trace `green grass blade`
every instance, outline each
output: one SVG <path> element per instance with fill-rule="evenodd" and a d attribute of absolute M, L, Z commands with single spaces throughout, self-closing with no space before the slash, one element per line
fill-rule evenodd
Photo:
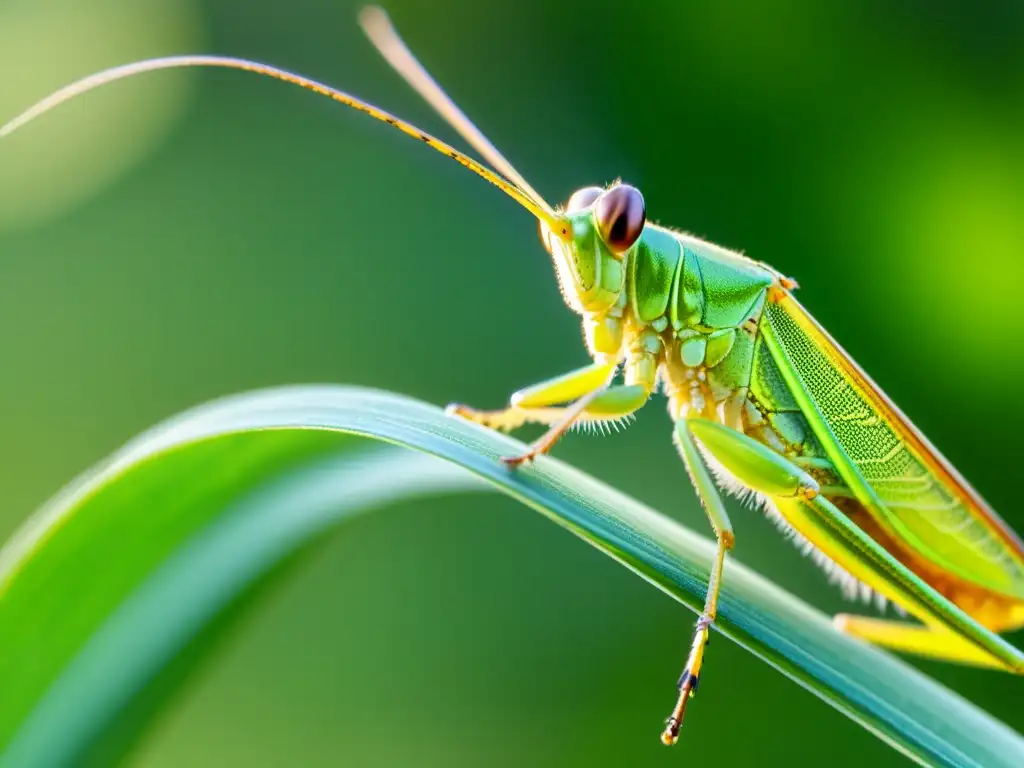
<path fill-rule="evenodd" d="M 345 387 L 295 387 L 237 396 L 191 411 L 140 437 L 100 467 L 75 481 L 34 517 L 0 553 L 0 741 L 3 765 L 109 764 L 123 754 L 226 618 L 293 555 L 328 527 L 357 513 L 417 494 L 481 489 L 479 479 L 544 513 L 696 611 L 701 604 L 713 549 L 710 541 L 559 461 L 542 457 L 535 465 L 512 473 L 495 459 L 522 448 L 518 442 L 444 415 L 439 409 L 395 395 Z M 717 629 L 913 759 L 932 765 L 1018 766 L 1024 750 L 1024 738 L 896 658 L 837 633 L 823 615 L 731 559 L 726 569 Z M 368 447 L 359 437 L 375 438 L 447 459 Z"/>

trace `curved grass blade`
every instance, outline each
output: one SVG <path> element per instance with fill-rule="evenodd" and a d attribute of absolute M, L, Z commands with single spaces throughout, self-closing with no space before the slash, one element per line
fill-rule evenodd
<path fill-rule="evenodd" d="M 474 476 L 545 514 L 694 610 L 701 606 L 713 548 L 710 542 L 592 478 L 548 457 L 513 473 L 495 460 L 523 447 L 515 440 L 446 416 L 435 407 L 395 395 L 364 389 L 322 386 L 285 388 L 236 396 L 190 411 L 139 437 L 103 465 L 78 479 L 42 509 L 0 553 L 0 745 L 2 765 L 109 763 L 121 756 L 178 678 L 191 663 L 190 648 L 217 631 L 218 622 L 289 557 L 326 528 L 360 512 L 409 495 L 481 488 Z M 726 571 L 717 629 L 922 765 L 1019 766 L 1024 739 L 965 700 L 895 658 L 834 631 L 826 617 L 733 560 Z M 375 438 L 448 460 L 390 450 L 365 453 L 357 436 Z"/>

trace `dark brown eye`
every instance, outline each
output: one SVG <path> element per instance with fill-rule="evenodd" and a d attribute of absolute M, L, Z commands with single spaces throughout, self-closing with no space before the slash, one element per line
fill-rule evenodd
<path fill-rule="evenodd" d="M 604 193 L 596 203 L 594 214 L 600 235 L 609 249 L 615 253 L 624 253 L 635 243 L 642 233 L 646 221 L 645 204 L 642 195 L 635 187 L 622 184 L 614 187 Z"/>
<path fill-rule="evenodd" d="M 575 192 L 570 198 L 567 205 L 566 212 L 570 214 L 578 212 L 589 207 L 600 197 L 604 190 L 599 187 L 594 186 L 590 187 L 585 187 Z"/>

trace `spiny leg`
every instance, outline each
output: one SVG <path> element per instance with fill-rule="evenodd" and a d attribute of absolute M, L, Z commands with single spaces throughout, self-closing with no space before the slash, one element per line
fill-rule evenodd
<path fill-rule="evenodd" d="M 548 424 L 552 427 L 522 455 L 505 459 L 506 463 L 515 466 L 549 450 L 565 432 L 580 420 L 596 422 L 616 420 L 629 415 L 641 407 L 649 398 L 650 388 L 636 384 L 609 386 L 618 363 L 594 363 L 594 364 L 519 391 L 512 396 L 510 408 L 496 411 L 481 411 L 458 405 L 449 406 L 448 411 L 493 428 L 513 429 L 529 421 Z M 549 407 L 574 399 L 570 405 L 561 407 Z"/>
<path fill-rule="evenodd" d="M 492 411 L 484 411 L 453 404 L 448 407 L 447 412 L 494 429 L 511 430 L 528 423 L 552 425 L 564 419 L 569 407 L 521 408 L 510 408 Z M 645 403 L 650 394 L 639 385 L 617 385 L 601 392 L 587 405 L 575 421 L 596 424 L 617 421 L 631 414 Z"/>
<path fill-rule="evenodd" d="M 661 339 L 655 331 L 648 329 L 636 335 L 626 344 L 623 385 L 612 387 L 611 383 L 621 360 L 621 331 L 601 340 L 594 329 L 608 329 L 606 324 L 594 322 L 587 324 L 588 345 L 600 358 L 593 364 L 518 392 L 511 399 L 511 409 L 537 409 L 574 401 L 559 412 L 550 429 L 521 455 L 502 460 L 513 467 L 547 452 L 578 420 L 615 420 L 631 414 L 645 404 L 656 385 L 659 357 L 663 352 Z M 493 423 L 509 419 L 508 413 L 491 414 L 483 417 Z M 545 414 L 555 418 L 555 414 Z"/>
<path fill-rule="evenodd" d="M 611 381 L 614 377 L 615 368 L 599 388 L 585 395 L 568 407 L 562 419 L 554 425 L 522 455 L 503 460 L 514 467 L 549 450 L 583 413 L 606 409 L 611 417 L 621 417 L 629 414 L 640 408 L 649 398 L 656 385 L 659 356 L 663 352 L 661 339 L 653 329 L 647 328 L 629 341 L 625 355 L 624 374 L 624 385 L 609 389 Z M 548 393 L 538 392 L 538 396 L 547 398 Z M 590 344 L 590 330 L 588 330 L 588 344 Z"/>
<path fill-rule="evenodd" d="M 1024 674 L 1024 654 L 994 633 L 987 630 L 894 558 L 823 495 L 816 481 L 804 470 L 779 453 L 741 433 L 708 420 L 694 418 L 689 427 L 703 449 L 743 486 L 768 497 L 785 520 L 815 547 L 853 577 L 906 610 L 923 623 L 919 626 L 851 617 L 842 620 L 847 630 L 884 645 L 949 660 L 963 661 Z"/>
<path fill-rule="evenodd" d="M 717 547 L 710 575 L 704 609 L 697 622 L 693 641 L 685 667 L 678 683 L 679 696 L 662 735 L 662 743 L 672 745 L 677 741 L 687 702 L 696 694 L 705 651 L 709 641 L 710 627 L 717 615 L 717 606 L 725 555 L 734 545 L 734 533 L 720 494 L 698 449 L 685 417 L 677 422 L 675 435 L 680 452 L 692 482 L 702 502 L 717 539 Z"/>
<path fill-rule="evenodd" d="M 506 464 L 514 467 L 539 455 L 548 452 L 583 414 L 602 415 L 609 419 L 618 419 L 633 413 L 646 403 L 656 383 L 656 360 L 652 351 L 640 347 L 629 351 L 624 368 L 625 384 L 613 387 L 609 386 L 615 374 L 614 367 L 599 389 L 586 394 L 574 403 L 567 407 L 562 417 L 522 455 L 503 459 Z M 542 399 L 548 395 L 538 392 L 534 396 Z"/>
<path fill-rule="evenodd" d="M 454 403 L 447 407 L 448 412 L 492 428 L 508 431 L 519 427 L 528 422 L 555 423 L 564 416 L 564 408 L 550 408 L 582 397 L 605 387 L 618 366 L 615 362 L 596 362 L 591 364 L 517 391 L 511 396 L 509 408 L 497 410 L 480 410 Z"/>
<path fill-rule="evenodd" d="M 812 475 L 784 456 L 736 430 L 702 418 L 693 418 L 676 427 L 682 447 L 690 447 L 698 440 L 701 449 L 742 486 L 769 498 L 792 527 L 849 574 L 903 607 L 924 623 L 918 626 L 854 617 L 840 618 L 842 628 L 865 639 L 900 650 L 919 653 L 946 660 L 965 662 L 1024 674 L 1024 654 L 984 628 L 897 561 L 825 497 Z M 686 706 L 683 694 L 662 739 L 671 744 L 678 730 L 678 719 Z M 694 652 L 707 643 L 699 634 L 694 644 Z M 705 478 L 693 473 L 695 486 Z M 701 658 L 691 651 L 699 665 Z M 683 685 L 689 679 L 684 672 Z"/>
<path fill-rule="evenodd" d="M 503 457 L 501 461 L 512 467 L 518 466 L 524 462 L 531 461 L 539 454 L 547 453 L 564 434 L 571 428 L 573 424 L 599 396 L 606 392 L 610 378 L 600 390 L 587 393 L 565 408 L 560 419 L 553 424 L 544 434 L 532 443 L 526 451 L 518 455 L 509 457 Z M 646 401 L 647 397 L 645 392 L 643 400 Z"/>
<path fill-rule="evenodd" d="M 517 409 L 511 408 L 492 411 L 477 410 L 461 405 L 452 405 L 446 410 L 449 414 L 458 416 L 490 428 L 505 431 L 511 431 L 527 424 L 553 425 L 563 418 L 568 410 L 565 406 L 529 409 Z M 625 412 L 618 408 L 611 409 L 613 404 L 624 399 L 631 401 L 639 399 L 643 393 L 638 389 L 613 386 L 594 399 L 574 422 L 573 427 L 580 424 L 595 425 L 616 423 L 632 414 L 632 410 Z"/>
<path fill-rule="evenodd" d="M 908 622 L 845 614 L 839 614 L 834 617 L 835 626 L 842 631 L 866 641 L 893 650 L 927 657 L 942 661 L 999 669 L 1006 669 L 991 654 L 985 653 L 956 634 L 936 627 L 912 624 Z"/>

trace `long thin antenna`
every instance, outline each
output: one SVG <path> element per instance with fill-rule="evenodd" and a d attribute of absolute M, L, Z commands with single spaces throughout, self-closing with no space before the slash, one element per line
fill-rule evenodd
<path fill-rule="evenodd" d="M 7 136 L 39 116 L 68 100 L 105 84 L 146 72 L 166 69 L 204 66 L 234 69 L 251 72 L 294 84 L 333 99 L 390 125 L 454 160 L 503 191 L 547 225 L 555 235 L 565 239 L 568 235 L 565 222 L 546 204 L 533 198 L 532 194 L 468 156 L 413 125 L 352 95 L 300 75 L 268 65 L 237 58 L 205 55 L 185 55 L 150 59 L 105 70 L 77 81 L 53 93 L 1 127 L 0 138 Z"/>
<path fill-rule="evenodd" d="M 391 66 L 496 170 L 532 197 L 534 201 L 553 213 L 543 198 L 499 151 L 448 96 L 413 54 L 398 34 L 385 11 L 377 6 L 368 6 L 359 13 L 359 21 L 366 34 Z"/>

